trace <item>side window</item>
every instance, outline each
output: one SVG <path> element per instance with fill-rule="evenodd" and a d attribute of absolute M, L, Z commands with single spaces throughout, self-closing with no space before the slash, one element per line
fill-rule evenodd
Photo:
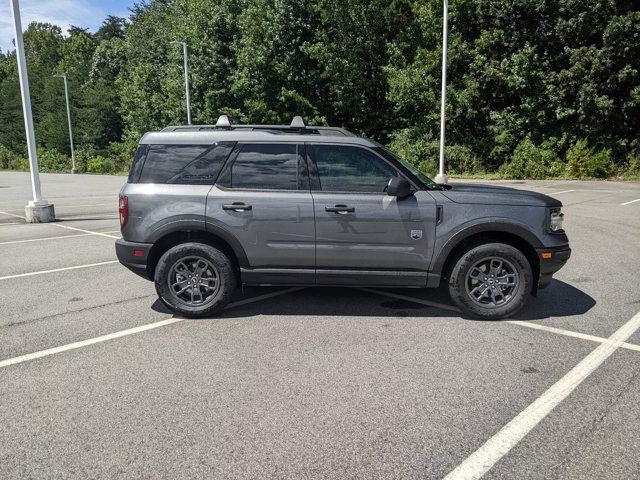
<path fill-rule="evenodd" d="M 379 157 L 371 152 L 362 148 L 349 146 L 319 145 L 314 145 L 311 150 L 317 167 L 320 186 L 320 190 L 327 191 L 383 193 L 385 190 L 390 178 L 399 176 L 398 171 Z"/>
<path fill-rule="evenodd" d="M 148 145 L 139 145 L 136 151 L 130 170 L 128 178 L 128 183 L 137 183 L 141 172 L 148 149 Z"/>
<path fill-rule="evenodd" d="M 308 189 L 308 184 L 305 161 L 298 151 L 300 145 L 294 144 L 244 144 L 232 164 L 222 177 L 219 185 L 230 188 L 268 190 L 289 190 Z"/>
<path fill-rule="evenodd" d="M 227 158 L 235 145 L 235 142 L 218 142 L 188 164 L 179 172 L 166 182 L 172 184 L 208 185 L 212 185 L 217 178 Z"/>
<path fill-rule="evenodd" d="M 165 184 L 178 175 L 184 168 L 206 152 L 211 147 L 208 145 L 157 145 L 150 145 L 148 151 L 140 177 L 139 183 L 150 183 Z"/>

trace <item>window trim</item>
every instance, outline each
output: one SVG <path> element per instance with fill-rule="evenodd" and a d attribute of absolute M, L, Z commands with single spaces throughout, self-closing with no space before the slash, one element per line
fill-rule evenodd
<path fill-rule="evenodd" d="M 336 142 L 305 142 L 306 147 L 307 159 L 311 189 L 313 193 L 343 194 L 354 195 L 370 195 L 387 196 L 387 192 L 373 192 L 346 190 L 323 190 L 321 187 L 320 177 L 315 157 L 312 153 L 315 146 L 326 146 L 349 147 L 367 151 L 398 172 L 399 178 L 403 178 L 407 180 L 415 191 L 422 190 L 412 179 L 407 177 L 405 173 L 399 166 L 380 155 L 372 149 L 366 146 L 353 144 L 348 144 Z"/>
<path fill-rule="evenodd" d="M 255 141 L 243 141 L 236 143 L 234 149 L 230 154 L 225 164 L 219 174 L 214 185 L 219 189 L 223 191 L 270 192 L 301 193 L 308 193 L 311 191 L 310 180 L 309 163 L 306 157 L 306 144 L 302 142 Z M 303 163 L 306 170 L 306 182 L 302 179 L 298 178 L 298 188 L 294 190 L 290 189 L 249 188 L 234 187 L 224 186 L 219 183 L 220 179 L 225 180 L 227 176 L 231 176 L 233 166 L 239 155 L 245 145 L 293 145 L 297 146 L 297 151 L 298 161 Z M 301 184 L 306 184 L 307 189 L 301 188 Z"/>

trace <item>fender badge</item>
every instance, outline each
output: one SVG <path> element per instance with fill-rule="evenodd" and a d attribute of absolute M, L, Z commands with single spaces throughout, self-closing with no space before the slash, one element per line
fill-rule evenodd
<path fill-rule="evenodd" d="M 411 230 L 410 235 L 413 240 L 418 240 L 422 238 L 422 230 Z"/>

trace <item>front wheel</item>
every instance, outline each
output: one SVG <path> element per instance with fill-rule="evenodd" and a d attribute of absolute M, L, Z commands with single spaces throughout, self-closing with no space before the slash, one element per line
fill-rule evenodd
<path fill-rule="evenodd" d="M 477 246 L 464 253 L 458 260 L 452 270 L 449 281 L 449 292 L 452 299 L 465 314 L 478 319 L 495 320 L 511 316 L 521 310 L 525 303 L 533 282 L 531 266 L 523 253 L 510 245 L 498 243 L 490 243 Z"/>
<path fill-rule="evenodd" d="M 224 308 L 231 298 L 236 285 L 236 274 L 234 266 L 227 256 L 219 250 L 207 244 L 191 242 L 176 245 L 163 254 L 158 263 L 155 273 L 155 285 L 157 293 L 165 305 L 173 312 L 186 317 L 201 317 L 214 314 Z"/>

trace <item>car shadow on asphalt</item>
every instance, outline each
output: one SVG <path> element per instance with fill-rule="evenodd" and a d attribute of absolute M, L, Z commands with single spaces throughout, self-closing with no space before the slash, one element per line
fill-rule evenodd
<path fill-rule="evenodd" d="M 596 300 L 585 292 L 567 283 L 557 280 L 553 280 L 548 287 L 538 292 L 537 298 L 530 298 L 527 304 L 523 310 L 513 317 L 517 320 L 542 320 L 554 317 L 565 317 L 583 315 L 596 305 Z"/>
<path fill-rule="evenodd" d="M 310 287 L 277 295 L 277 292 L 290 289 L 282 287 L 251 287 L 238 291 L 232 302 L 244 301 L 272 293 L 276 295 L 247 304 L 229 308 L 209 318 L 235 318 L 259 315 L 333 316 L 408 317 L 456 317 L 474 320 L 454 311 L 446 310 L 419 302 L 431 302 L 436 304 L 453 305 L 444 289 L 370 289 L 366 291 L 353 288 Z M 531 321 L 551 318 L 581 315 L 589 311 L 596 303 L 595 299 L 572 285 L 554 279 L 547 288 L 539 292 L 537 298 L 531 297 L 523 310 L 511 319 Z M 156 311 L 170 313 L 158 298 L 151 307 Z M 404 298 L 394 298 L 393 295 L 400 295 Z M 413 297 L 417 302 L 409 300 Z"/>

